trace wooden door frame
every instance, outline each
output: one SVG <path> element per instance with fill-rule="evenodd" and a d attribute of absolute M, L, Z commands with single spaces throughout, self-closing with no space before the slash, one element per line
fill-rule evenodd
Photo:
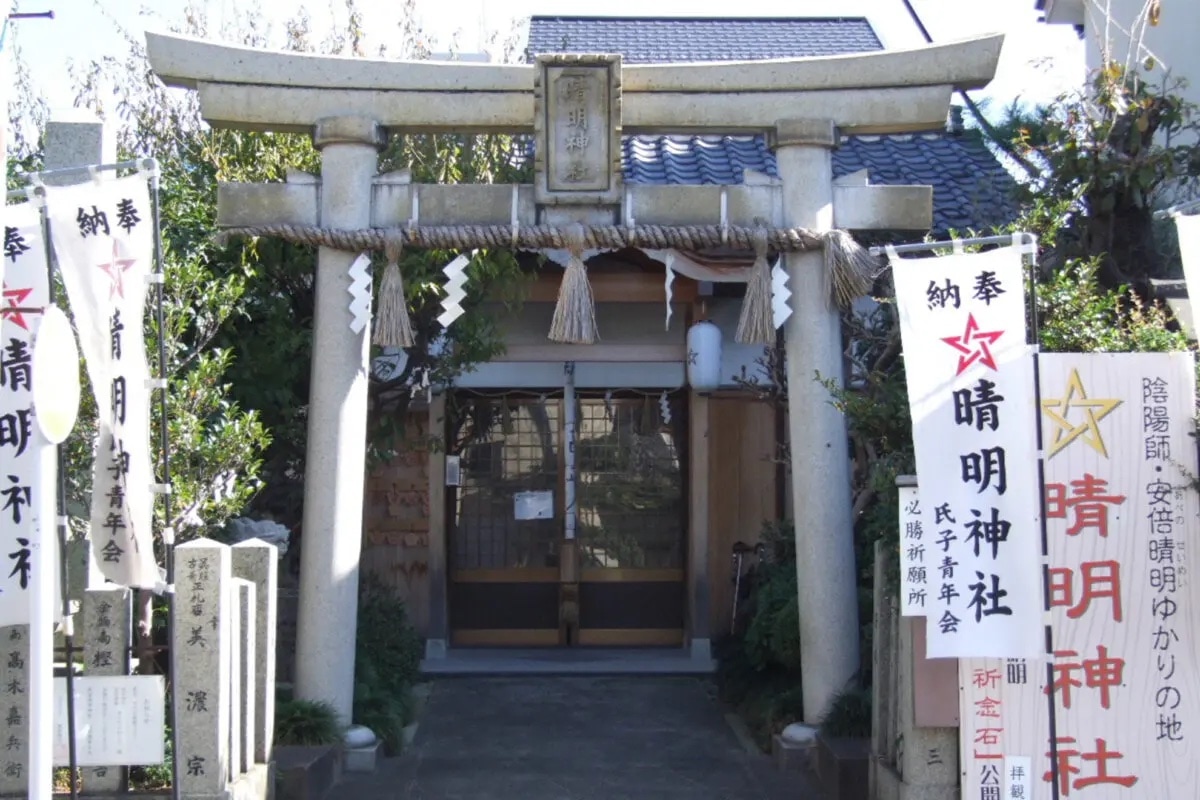
<path fill-rule="evenodd" d="M 684 577 L 686 596 L 682 638 L 692 657 L 707 662 L 711 659 L 711 643 L 709 629 L 709 568 L 707 557 L 709 535 L 707 514 L 709 457 L 709 398 L 685 386 L 687 393 L 687 471 L 681 476 L 687 509 L 685 530 L 686 550 Z M 429 453 L 429 570 L 430 614 L 426 642 L 426 659 L 446 658 L 451 636 L 449 623 L 448 514 L 449 494 L 446 490 L 446 396 L 444 391 L 434 394 L 429 405 L 430 432 L 437 431 L 439 442 Z M 625 641 L 629 644 L 674 645 L 678 639 L 656 630 L 647 630 L 643 642 Z M 579 644 L 609 644 L 611 638 L 605 632 L 597 631 Z M 481 640 L 472 644 L 495 644 Z"/>

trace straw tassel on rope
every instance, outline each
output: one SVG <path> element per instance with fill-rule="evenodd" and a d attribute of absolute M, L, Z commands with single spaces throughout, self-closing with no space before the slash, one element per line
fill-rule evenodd
<path fill-rule="evenodd" d="M 770 345 L 775 343 L 775 331 L 773 323 L 771 270 L 767 260 L 768 240 L 766 227 L 758 227 L 753 237 L 753 243 L 755 258 L 747 285 L 735 339 L 740 343 Z"/>
<path fill-rule="evenodd" d="M 868 250 L 855 241 L 850 234 L 842 230 L 833 230 L 824 234 L 824 258 L 829 302 L 844 311 L 850 308 L 854 300 L 867 294 L 871 291 L 880 268 Z"/>
<path fill-rule="evenodd" d="M 565 229 L 563 237 L 569 253 L 568 263 L 564 273 L 548 339 L 558 342 L 578 344 L 593 344 L 598 337 L 593 296 L 582 255 L 585 243 L 583 226 L 573 223 Z"/>
<path fill-rule="evenodd" d="M 387 262 L 381 282 L 379 295 L 378 310 L 372 343 L 385 347 L 412 347 L 415 341 L 407 308 L 402 276 L 398 264 L 404 241 L 398 237 L 389 237 L 385 244 L 385 251 Z"/>

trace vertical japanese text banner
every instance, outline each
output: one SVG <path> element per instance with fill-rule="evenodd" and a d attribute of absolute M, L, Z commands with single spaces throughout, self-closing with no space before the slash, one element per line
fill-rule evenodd
<path fill-rule="evenodd" d="M 153 472 L 149 439 L 150 398 L 144 336 L 144 313 L 147 277 L 152 269 L 154 235 L 147 183 L 142 175 L 65 187 L 46 187 L 52 239 L 96 398 L 99 418 L 99 438 L 93 474 L 91 533 L 96 559 L 104 576 L 118 585 L 152 589 L 161 578 L 154 555 L 151 525 Z"/>
<path fill-rule="evenodd" d="M 4 244 L 3 311 L 0 327 L 0 495 L 3 499 L 0 515 L 0 626 L 30 623 L 30 584 L 33 560 L 44 555 L 39 529 L 50 536 L 55 532 L 53 520 L 39 527 L 37 517 L 41 492 L 54 489 L 40 485 L 39 450 L 46 445 L 35 421 L 32 390 L 32 355 L 34 340 L 41 318 L 40 310 L 49 303 L 47 262 L 39 209 L 29 202 L 5 208 Z"/>
<path fill-rule="evenodd" d="M 922 259 L 892 259 L 912 420 L 917 473 L 924 516 L 920 541 L 905 540 L 903 545 L 918 547 L 928 573 L 928 657 L 1036 657 L 1042 646 L 1041 621 L 1043 612 L 1036 452 L 1033 351 L 1026 343 L 1023 264 L 1017 247 Z"/>
<path fill-rule="evenodd" d="M 900 612 L 902 616 L 925 616 L 929 603 L 929 571 L 927 561 L 929 555 L 923 543 L 925 518 L 924 510 L 919 501 L 918 487 L 914 486 L 899 486 L 898 491 L 899 502 L 900 564 Z"/>

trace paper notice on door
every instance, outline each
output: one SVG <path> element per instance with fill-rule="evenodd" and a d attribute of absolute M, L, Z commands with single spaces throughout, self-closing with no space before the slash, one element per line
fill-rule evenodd
<path fill-rule="evenodd" d="M 554 514 L 553 491 L 549 490 L 520 492 L 514 495 L 514 516 L 516 520 L 552 519 Z"/>

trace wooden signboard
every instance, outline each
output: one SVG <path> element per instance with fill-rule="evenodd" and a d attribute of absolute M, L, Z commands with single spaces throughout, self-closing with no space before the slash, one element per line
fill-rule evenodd
<path fill-rule="evenodd" d="M 1193 796 L 1200 779 L 1200 760 L 1193 743 L 1200 741 L 1200 656 L 1196 612 L 1198 586 L 1190 571 L 1191 554 L 1197 546 L 1198 504 L 1192 476 L 1197 474 L 1194 431 L 1194 359 L 1190 353 L 1169 354 L 1059 354 L 1039 356 L 1040 420 L 1043 459 L 1050 625 L 1047 655 L 1039 660 L 964 659 L 961 663 L 963 797 L 967 800 L 1069 798 L 1104 800 Z"/>

